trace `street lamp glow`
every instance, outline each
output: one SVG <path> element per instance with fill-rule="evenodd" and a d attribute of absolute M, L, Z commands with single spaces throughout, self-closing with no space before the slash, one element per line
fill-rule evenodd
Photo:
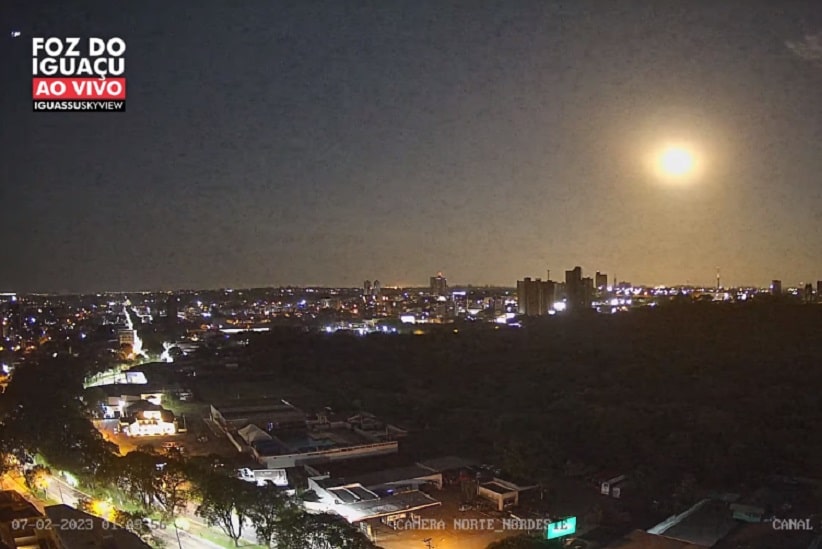
<path fill-rule="evenodd" d="M 92 504 L 92 512 L 96 515 L 102 518 L 110 519 L 113 514 L 114 509 L 110 502 L 105 501 L 101 500 L 95 500 Z"/>

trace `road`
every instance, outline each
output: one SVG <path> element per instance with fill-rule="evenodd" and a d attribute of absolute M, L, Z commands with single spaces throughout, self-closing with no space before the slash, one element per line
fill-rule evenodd
<path fill-rule="evenodd" d="M 438 531 L 389 531 L 383 528 L 377 535 L 377 545 L 383 549 L 422 549 L 426 547 L 425 538 L 431 538 L 431 549 L 484 549 L 490 543 L 512 534 L 485 530 L 456 530 L 449 528 Z M 170 527 L 152 529 L 152 535 L 168 549 L 224 549 L 225 546 L 210 540 L 222 538 L 222 533 L 216 528 L 209 527 L 195 515 L 193 505 L 180 514 L 186 529 Z M 0 478 L 0 484 L 5 489 L 12 489 L 22 494 L 42 512 L 44 507 L 55 502 L 62 503 L 77 508 L 80 498 L 93 499 L 89 495 L 70 485 L 60 477 L 50 476 L 46 489 L 46 496 L 41 499 L 36 498 L 26 487 L 22 477 L 6 475 Z M 252 528 L 247 524 L 240 542 L 241 547 L 257 547 Z"/>
<path fill-rule="evenodd" d="M 71 486 L 59 477 L 51 476 L 47 484 L 44 498 L 38 498 L 27 488 L 22 477 L 18 475 L 6 474 L 0 478 L 0 485 L 4 489 L 13 490 L 21 494 L 29 501 L 43 514 L 45 507 L 55 502 L 61 503 L 76 508 L 81 498 L 92 499 L 91 496 Z M 152 528 L 152 535 L 166 547 L 172 549 L 224 549 L 224 546 L 206 539 L 201 534 L 208 535 L 209 530 L 212 537 L 216 531 L 200 521 L 196 516 L 185 515 L 187 530 L 171 528 Z M 251 540 L 243 540 L 240 546 L 253 544 Z"/>

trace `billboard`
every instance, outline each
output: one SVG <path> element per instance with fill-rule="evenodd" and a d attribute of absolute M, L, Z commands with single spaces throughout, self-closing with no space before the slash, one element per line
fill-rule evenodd
<path fill-rule="evenodd" d="M 564 519 L 550 523 L 548 525 L 546 529 L 546 540 L 555 539 L 576 533 L 576 517 L 569 517 Z"/>

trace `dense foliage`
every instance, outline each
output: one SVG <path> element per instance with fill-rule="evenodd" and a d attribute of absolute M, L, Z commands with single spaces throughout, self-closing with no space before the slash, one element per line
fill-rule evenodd
<path fill-rule="evenodd" d="M 375 336 L 363 338 L 284 333 L 257 336 L 250 345 L 251 358 L 244 376 L 260 385 L 290 382 L 323 391 L 328 401 L 342 409 L 362 407 L 415 429 L 414 439 L 405 446 L 443 454 L 454 452 L 497 459 L 511 474 L 538 479 L 578 471 L 611 468 L 636 471 L 637 482 L 650 491 L 671 494 L 685 477 L 718 488 L 776 473 L 814 475 L 822 449 L 814 427 L 822 422 L 818 393 L 822 383 L 822 338 L 818 338 L 822 307 L 773 304 L 724 305 L 708 303 L 639 310 L 624 314 L 542 319 L 520 329 L 495 329 L 486 325 L 456 325 L 425 336 Z"/>
<path fill-rule="evenodd" d="M 84 476 L 94 475 L 113 458 L 116 447 L 105 440 L 89 419 L 86 406 L 80 397 L 85 372 L 82 362 L 68 358 L 59 358 L 28 364 L 16 369 L 12 381 L 0 398 L 0 443 L 3 453 L 14 455 L 23 462 L 28 455 L 41 454 L 52 467 Z"/>

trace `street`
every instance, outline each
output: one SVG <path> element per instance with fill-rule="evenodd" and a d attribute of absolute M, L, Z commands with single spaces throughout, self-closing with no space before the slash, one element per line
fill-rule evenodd
<path fill-rule="evenodd" d="M 152 528 L 152 537 L 161 542 L 164 547 L 184 549 L 218 548 L 223 549 L 224 545 L 216 543 L 203 536 L 220 537 L 219 531 L 205 524 L 189 510 L 181 518 L 187 529 L 176 529 L 172 526 L 163 528 Z M 63 480 L 55 476 L 50 476 L 45 489 L 45 498 L 37 498 L 27 487 L 22 476 L 10 474 L 0 476 L 0 486 L 6 490 L 13 490 L 21 494 L 43 514 L 45 507 L 56 503 L 60 503 L 77 508 L 80 498 L 93 499 L 91 496 L 73 487 Z M 245 538 L 240 541 L 240 547 L 253 545 L 253 541 Z"/>

